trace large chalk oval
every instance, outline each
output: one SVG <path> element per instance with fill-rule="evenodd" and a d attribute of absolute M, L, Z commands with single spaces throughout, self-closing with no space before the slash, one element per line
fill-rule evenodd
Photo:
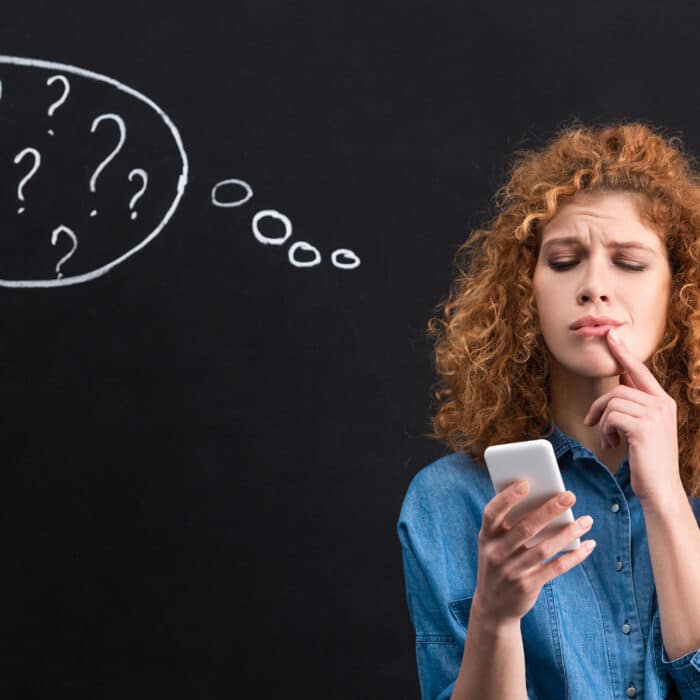
<path fill-rule="evenodd" d="M 81 283 L 100 277 L 145 247 L 164 229 L 180 203 L 188 181 L 188 160 L 179 131 L 169 116 L 152 99 L 114 78 L 72 65 L 39 59 L 0 55 L 0 109 L 5 113 L 26 96 L 28 114 L 36 115 L 37 124 L 18 132 L 10 151 L 5 155 L 0 173 L 5 180 L 3 198 L 13 204 L 3 210 L 2 233 L 22 250 L 15 256 L 20 274 L 15 274 L 6 251 L 0 249 L 0 287 L 53 287 Z M 90 161 L 82 164 L 81 176 L 70 181 L 69 165 L 57 165 L 59 157 L 49 157 L 71 138 L 78 145 L 74 149 Z M 66 194 L 62 206 L 70 203 L 76 213 L 64 213 L 49 197 L 53 183 Z M 29 245 L 40 251 L 31 262 L 41 272 L 29 275 L 22 265 L 28 257 Z M 156 124 L 149 123 L 145 134 L 135 134 L 147 111 Z M 149 174 L 147 191 L 144 177 L 135 181 L 125 175 L 136 169 Z M 151 135 L 163 127 L 158 143 L 170 143 L 169 148 L 150 146 Z M 21 111 L 5 119 L 19 121 L 25 116 Z M 34 150 L 43 154 L 39 167 L 38 159 L 30 157 Z M 114 96 L 114 105 L 108 104 L 106 89 Z M 129 119 L 130 109 L 125 103 L 134 104 L 132 123 Z M 160 178 L 150 170 L 168 170 Z M 81 109 L 70 115 L 71 105 L 80 105 Z M 71 124 L 79 124 L 80 131 L 71 131 Z M 27 79 L 25 69 L 31 69 L 32 81 Z M 65 235 L 50 237 L 59 228 Z M 28 180 L 31 165 L 34 171 Z"/>

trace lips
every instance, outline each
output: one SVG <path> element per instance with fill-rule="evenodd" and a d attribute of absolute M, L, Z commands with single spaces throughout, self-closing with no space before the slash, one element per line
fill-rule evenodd
<path fill-rule="evenodd" d="M 585 336 L 601 336 L 606 334 L 610 328 L 615 327 L 615 324 L 607 324 L 605 325 L 595 325 L 582 326 L 571 331 L 575 334 Z"/>
<path fill-rule="evenodd" d="M 588 315 L 578 319 L 569 326 L 570 330 L 575 330 L 581 327 L 588 326 L 615 326 L 622 325 L 622 322 L 617 321 L 616 319 L 605 316 L 596 316 Z"/>

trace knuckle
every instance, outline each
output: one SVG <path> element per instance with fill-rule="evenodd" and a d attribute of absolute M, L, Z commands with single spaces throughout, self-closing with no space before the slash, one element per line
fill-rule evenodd
<path fill-rule="evenodd" d="M 568 570 L 569 566 L 569 560 L 564 554 L 553 561 L 553 568 L 557 575 L 561 574 Z"/>
<path fill-rule="evenodd" d="M 483 518 L 481 522 L 481 527 L 479 530 L 479 539 L 484 540 L 488 539 L 488 534 L 493 531 L 493 522 L 488 518 Z"/>
<path fill-rule="evenodd" d="M 490 530 L 494 524 L 495 514 L 489 505 L 485 507 L 482 517 L 482 530 Z"/>
<path fill-rule="evenodd" d="M 539 561 L 543 561 L 553 554 L 551 546 L 547 541 L 542 541 L 544 542 L 540 543 L 532 549 L 533 552 L 537 557 Z"/>
<path fill-rule="evenodd" d="M 532 522 L 526 520 L 519 523 L 517 527 L 517 533 L 518 537 L 524 539 L 528 539 L 536 533 L 536 529 Z"/>
<path fill-rule="evenodd" d="M 523 596 L 528 595 L 531 591 L 531 584 L 524 576 L 518 576 L 514 578 L 512 583 L 512 587 L 516 594 Z"/>
<path fill-rule="evenodd" d="M 493 547 L 487 547 L 484 552 L 484 558 L 488 566 L 496 568 L 501 565 L 501 559 L 499 551 Z"/>
<path fill-rule="evenodd" d="M 520 577 L 518 571 L 512 565 L 507 567 L 503 567 L 501 571 L 502 582 L 511 587 L 516 587 L 518 583 Z"/>

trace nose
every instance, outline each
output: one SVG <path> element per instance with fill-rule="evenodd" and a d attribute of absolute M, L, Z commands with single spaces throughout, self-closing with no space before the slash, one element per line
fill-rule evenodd
<path fill-rule="evenodd" d="M 577 300 L 580 304 L 591 301 L 609 301 L 613 282 L 613 277 L 605 254 L 599 251 L 599 254 L 591 254 L 588 258 L 581 261 L 578 266 L 582 273 L 579 289 L 577 295 Z"/>

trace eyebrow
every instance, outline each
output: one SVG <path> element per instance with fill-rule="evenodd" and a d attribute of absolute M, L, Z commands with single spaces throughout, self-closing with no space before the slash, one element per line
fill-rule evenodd
<path fill-rule="evenodd" d="M 653 254 L 657 252 L 654 249 L 646 245 L 636 241 L 622 242 L 611 241 L 611 242 L 604 245 L 609 248 L 612 247 L 625 249 L 636 248 L 645 250 Z M 547 241 L 542 248 L 543 251 L 556 244 L 564 245 L 567 244 L 581 244 L 582 242 L 578 237 L 562 237 Z"/>

